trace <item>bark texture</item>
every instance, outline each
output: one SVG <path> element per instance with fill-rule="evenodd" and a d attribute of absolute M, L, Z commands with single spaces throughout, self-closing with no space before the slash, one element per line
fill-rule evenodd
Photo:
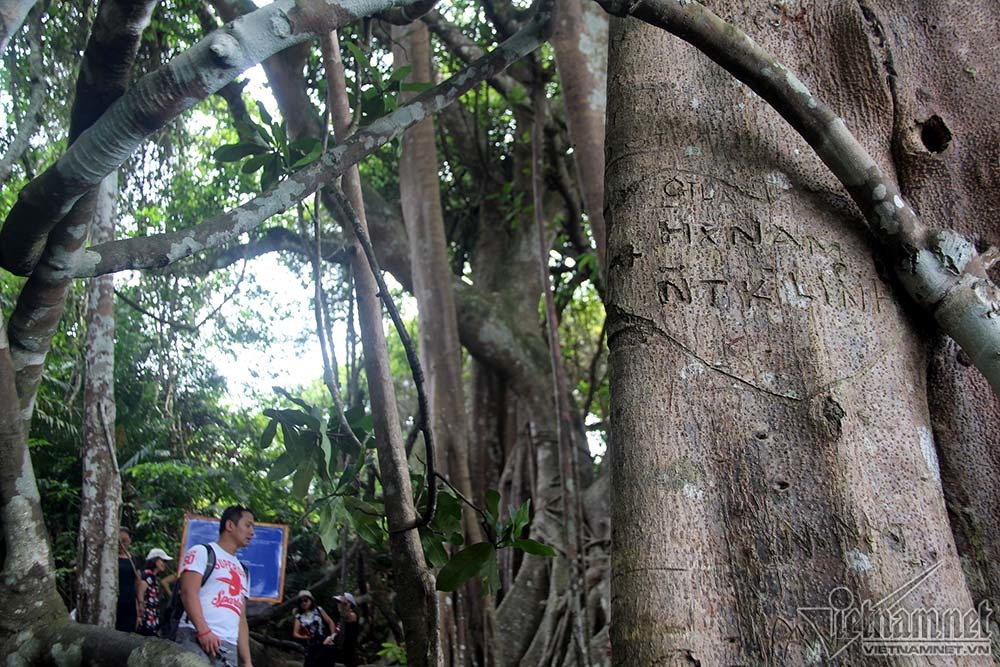
<path fill-rule="evenodd" d="M 604 272 L 606 265 L 606 235 L 604 213 L 604 130 L 606 104 L 608 18 L 595 2 L 588 0 L 558 0 L 553 43 L 569 134 L 574 150 L 573 160 L 578 170 L 580 184 L 596 247 L 599 265 Z"/>
<path fill-rule="evenodd" d="M 879 96 L 892 108 L 892 161 L 902 192 L 927 223 L 938 228 L 949 227 L 976 241 L 979 247 L 1000 246 L 997 212 L 1000 208 L 1000 165 L 984 148 L 1000 144 L 1000 90 L 986 73 L 1000 71 L 1000 57 L 992 27 L 1000 23 L 1000 8 L 995 3 L 979 2 L 966 4 L 960 13 L 944 2 L 862 2 L 869 47 L 878 60 L 886 84 Z M 1000 401 L 953 341 L 940 337 L 933 343 L 928 381 L 928 401 L 946 496 L 959 550 L 975 600 L 988 599 L 995 610 L 1000 608 L 1000 450 Z M 1000 637 L 994 620 L 993 636 Z"/>
<path fill-rule="evenodd" d="M 419 349 L 427 385 L 431 424 L 436 446 L 437 469 L 446 472 L 450 482 L 467 498 L 473 497 L 469 466 L 469 442 L 461 363 L 461 350 L 442 208 L 434 120 L 429 117 L 410 128 L 402 137 L 399 172 L 402 213 L 409 241 L 414 293 L 418 304 Z M 484 632 L 493 607 L 489 599 L 477 594 L 474 582 L 452 595 L 453 604 L 441 604 L 442 611 L 449 610 L 454 617 L 455 636 L 448 646 L 449 664 L 467 665 L 477 647 L 484 654 L 493 654 L 489 634 Z M 394 68 L 412 67 L 407 82 L 433 82 L 428 26 L 419 21 L 406 26 L 392 27 Z M 467 545 L 485 540 L 478 516 L 472 508 L 463 505 L 463 525 Z M 410 93 L 402 99 L 415 97 Z"/>
<path fill-rule="evenodd" d="M 4 52 L 11 38 L 21 26 L 32 7 L 36 4 L 37 0 L 4 0 L 0 5 L 0 55 Z"/>
<path fill-rule="evenodd" d="M 114 627 L 118 588 L 117 539 L 121 501 L 121 484 L 116 454 L 115 426 L 116 410 L 114 386 L 114 345 L 115 341 L 114 280 L 110 275 L 90 279 L 88 287 L 87 331 L 84 342 L 85 350 L 84 411 L 80 521 L 77 545 L 77 617 L 80 622 L 108 627 Z M 106 178 L 99 192 L 91 238 L 94 244 L 114 239 L 117 193 L 117 173 Z"/>
<path fill-rule="evenodd" d="M 973 606 L 948 524 L 927 404 L 926 359 L 912 324 L 871 260 L 868 239 L 850 229 L 859 215 L 837 183 L 773 111 L 712 63 L 680 41 L 634 22 L 612 21 L 607 152 L 609 348 L 615 445 L 612 449 L 613 616 L 630 620 L 612 626 L 615 663 L 632 665 L 701 664 L 801 664 L 829 658 L 840 646 L 824 643 L 797 610 L 829 605 L 832 590 L 845 586 L 856 600 L 880 600 L 935 565 L 932 575 L 900 603 L 904 609 L 969 609 Z M 869 46 L 865 12 L 857 3 L 833 2 L 820 7 L 751 2 L 725 11 L 724 17 L 747 30 L 834 107 L 882 169 L 891 173 L 893 122 L 880 55 Z M 900 659 L 864 657 L 854 644 L 841 656 L 852 664 L 903 664 Z"/>
<path fill-rule="evenodd" d="M 414 522 L 416 513 L 403 438 L 397 415 L 396 401 L 382 321 L 382 312 L 375 279 L 360 242 L 355 238 L 352 264 L 365 363 L 390 537 L 390 549 L 399 598 L 398 607 L 405 631 L 408 663 L 420 667 L 436 667 L 442 663 L 438 622 L 437 598 L 433 576 L 427 567 L 417 530 L 391 532 Z M 352 119 L 339 49 L 334 48 L 331 68 L 328 74 L 332 112 L 336 134 L 342 140 Z M 360 178 L 356 167 L 352 167 L 344 174 L 343 183 L 345 193 L 367 234 Z M 331 38 L 332 44 L 339 44 L 334 33 Z"/>

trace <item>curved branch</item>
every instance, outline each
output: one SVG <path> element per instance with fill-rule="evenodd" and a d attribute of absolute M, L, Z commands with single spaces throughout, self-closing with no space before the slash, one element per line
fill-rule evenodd
<path fill-rule="evenodd" d="M 639 0 L 635 2 L 597 0 L 609 13 L 619 16 L 631 16 L 665 30 L 692 44 L 767 101 L 806 141 L 847 190 L 864 215 L 875 238 L 909 297 L 934 317 L 941 329 L 955 340 L 989 382 L 995 394 L 1000 395 L 1000 291 L 987 275 L 986 267 L 973 242 L 952 230 L 929 230 L 903 198 L 893 178 L 883 172 L 847 128 L 842 120 L 800 81 L 797 76 L 758 45 L 752 38 L 693 0 Z"/>
<path fill-rule="evenodd" d="M 78 263 L 64 271 L 68 277 L 88 277 L 129 269 L 159 268 L 203 250 L 219 246 L 257 227 L 273 215 L 284 211 L 345 171 L 347 167 L 378 150 L 381 146 L 397 137 L 407 128 L 444 108 L 484 79 L 494 75 L 536 48 L 544 41 L 545 24 L 539 19 L 496 49 L 444 82 L 425 92 L 408 104 L 367 126 L 330 150 L 318 161 L 293 174 L 273 188 L 239 207 L 214 217 L 192 228 L 171 233 L 111 242 L 87 249 Z"/>
<path fill-rule="evenodd" d="M 398 533 L 428 525 L 433 518 L 436 507 L 437 487 L 435 481 L 435 446 L 429 416 L 429 403 L 426 393 L 426 383 L 420 362 L 410 337 L 395 305 L 384 279 L 367 232 L 345 196 L 338 188 L 333 190 L 333 200 L 342 221 L 347 220 L 354 232 L 364 252 L 379 289 L 379 295 L 389 313 L 405 351 L 417 392 L 420 429 L 423 433 L 427 456 L 425 481 L 428 491 L 427 507 L 421 517 L 408 525 L 394 529 L 390 532 Z"/>
<path fill-rule="evenodd" d="M 29 275 L 39 260 L 49 233 L 78 199 L 124 162 L 146 138 L 200 100 L 217 91 L 240 73 L 279 51 L 312 38 L 314 34 L 335 29 L 373 12 L 407 2 L 396 0 L 344 0 L 338 3 L 321 0 L 278 0 L 238 19 L 217 30 L 159 69 L 143 77 L 105 113 L 48 169 L 23 189 L 0 231 L 0 266 L 18 275 Z"/>

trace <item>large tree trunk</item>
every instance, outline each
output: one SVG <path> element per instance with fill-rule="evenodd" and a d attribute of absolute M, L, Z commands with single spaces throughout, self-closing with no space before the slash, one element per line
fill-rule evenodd
<path fill-rule="evenodd" d="M 1000 71 L 1000 56 L 993 27 L 1000 23 L 1000 5 L 993 2 L 969 3 L 968 10 L 956 15 L 945 2 L 867 3 L 863 10 L 871 40 L 881 47 L 883 73 L 892 76 L 887 91 L 893 112 L 892 156 L 902 192 L 931 226 L 952 228 L 984 245 L 1000 246 L 996 211 L 1000 210 L 1000 171 L 995 160 L 984 156 L 983 147 L 1000 145 L 1000 93 L 995 77 L 981 74 Z M 1000 511 L 1000 403 L 979 371 L 972 367 L 953 341 L 942 336 L 935 341 L 928 379 L 931 420 L 940 457 L 944 489 L 959 550 L 975 600 L 988 599 L 993 609 L 1000 609 Z M 920 42 L 910 42 L 909 35 L 924 35 Z M 994 621 L 994 637 L 1000 640 L 1000 631 Z"/>
<path fill-rule="evenodd" d="M 114 627 L 118 587 L 117 539 L 121 498 L 121 484 L 116 454 L 115 426 L 114 359 L 115 325 L 112 275 L 90 279 L 88 289 L 87 330 L 84 344 L 86 364 L 84 388 L 84 412 L 81 503 L 77 555 L 77 619 L 82 622 L 109 627 Z M 94 244 L 114 239 L 117 192 L 117 172 L 106 179 L 99 192 L 91 238 Z"/>
<path fill-rule="evenodd" d="M 445 471 L 451 483 L 467 498 L 473 497 L 469 465 L 469 445 L 456 311 L 441 202 L 434 120 L 428 117 L 404 133 L 399 167 L 402 213 L 409 241 L 414 293 L 418 303 L 420 356 L 427 383 L 431 424 L 437 446 L 436 467 Z M 492 665 L 492 601 L 478 593 L 478 581 L 473 581 L 452 595 L 452 603 L 439 605 L 442 611 L 450 613 L 456 629 L 449 651 L 451 665 L 473 664 L 472 655 L 482 653 Z M 432 82 L 429 30 L 424 23 L 418 21 L 406 26 L 393 26 L 393 64 L 396 69 L 411 66 L 408 82 Z M 472 508 L 463 505 L 463 521 L 466 544 L 475 544 L 485 540 L 478 516 Z M 416 96 L 412 93 L 404 96 L 404 102 Z"/>
<path fill-rule="evenodd" d="M 903 609 L 969 610 L 972 604 L 948 523 L 927 407 L 926 360 L 914 326 L 877 272 L 866 237 L 856 232 L 858 215 L 839 185 L 776 114 L 713 64 L 679 40 L 630 20 L 612 22 L 607 153 L 609 347 L 615 446 L 611 451 L 612 481 L 614 659 L 617 664 L 802 664 L 834 655 L 839 640 L 817 635 L 796 610 L 830 605 L 833 590 L 846 586 L 857 603 L 883 599 L 923 572 L 938 569 L 900 602 Z M 889 160 L 894 118 L 881 72 L 881 54 L 869 45 L 864 11 L 856 3 L 836 2 L 812 12 L 754 1 L 731 16 L 835 108 L 884 168 Z M 851 664 L 901 664 L 907 659 L 864 656 L 857 641 L 840 656 Z"/>

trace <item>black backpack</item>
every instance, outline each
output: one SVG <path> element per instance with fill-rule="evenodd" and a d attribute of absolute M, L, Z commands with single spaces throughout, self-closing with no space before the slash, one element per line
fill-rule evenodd
<path fill-rule="evenodd" d="M 175 640 L 180 621 L 185 612 L 180 593 L 181 579 L 180 573 L 171 588 L 171 596 L 165 610 L 165 616 L 160 628 L 160 636 L 165 639 Z M 214 550 L 208 543 L 199 545 L 205 548 L 207 552 L 206 568 L 203 574 L 201 586 L 205 585 L 214 569 L 216 562 L 216 555 Z"/>

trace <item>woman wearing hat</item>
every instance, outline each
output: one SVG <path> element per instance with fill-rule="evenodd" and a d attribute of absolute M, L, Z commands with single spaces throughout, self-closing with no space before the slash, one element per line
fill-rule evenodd
<path fill-rule="evenodd" d="M 143 635 L 154 636 L 158 634 L 160 623 L 160 576 L 166 569 L 166 561 L 174 560 L 162 549 L 156 548 L 150 550 L 146 557 L 145 565 L 138 584 L 137 595 L 140 602 L 138 632 Z"/>
<path fill-rule="evenodd" d="M 338 603 L 338 610 L 340 622 L 337 626 L 338 633 L 337 638 L 337 661 L 343 663 L 348 667 L 355 667 L 358 663 L 357 649 L 360 632 L 359 606 L 354 595 L 348 592 L 333 597 Z"/>
<path fill-rule="evenodd" d="M 293 637 L 306 642 L 307 650 L 303 667 L 319 667 L 325 664 L 333 665 L 333 661 L 327 659 L 331 652 L 335 630 L 333 621 L 321 607 L 316 606 L 315 601 L 310 591 L 302 589 L 298 596 L 298 601 L 293 628 Z"/>

